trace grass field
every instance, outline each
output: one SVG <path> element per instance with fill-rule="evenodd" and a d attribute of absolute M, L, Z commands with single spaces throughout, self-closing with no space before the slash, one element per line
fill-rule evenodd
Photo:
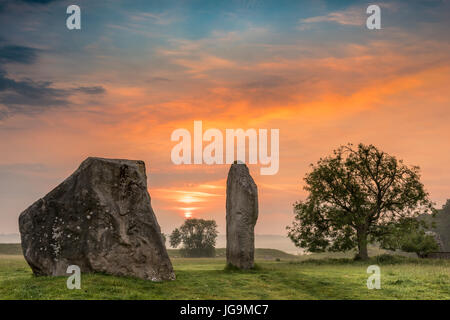
<path fill-rule="evenodd" d="M 82 275 L 82 290 L 67 290 L 66 285 L 66 277 L 35 277 L 21 255 L 16 254 L 19 247 L 8 245 L 0 245 L 0 299 L 446 299 L 450 299 L 450 260 L 421 260 L 413 258 L 383 255 L 368 262 L 356 262 L 346 258 L 329 258 L 333 255 L 292 256 L 278 250 L 264 249 L 257 249 L 257 269 L 250 271 L 234 271 L 225 269 L 225 259 L 221 257 L 216 258 L 200 259 L 176 258 L 177 251 L 169 251 L 178 280 L 158 283 L 132 278 L 95 274 Z M 368 290 L 366 284 L 368 276 L 366 269 L 369 264 L 378 264 L 381 269 L 381 290 Z"/>

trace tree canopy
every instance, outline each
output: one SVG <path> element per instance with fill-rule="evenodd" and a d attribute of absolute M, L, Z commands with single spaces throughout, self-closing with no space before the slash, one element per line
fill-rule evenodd
<path fill-rule="evenodd" d="M 292 226 L 288 227 L 288 235 L 297 246 L 305 248 L 312 252 L 328 251 L 345 251 L 357 248 L 358 252 L 357 258 L 368 259 L 367 245 L 372 242 L 380 241 L 392 234 L 394 229 L 398 232 L 413 228 L 420 228 L 421 222 L 416 218 L 419 214 L 429 212 L 432 208 L 431 203 L 420 179 L 420 169 L 416 166 L 407 166 L 403 162 L 371 145 L 359 144 L 356 149 L 351 144 L 340 147 L 334 151 L 332 156 L 322 158 L 315 164 L 311 165 L 312 171 L 306 175 L 304 188 L 308 193 L 307 199 L 294 204 L 295 219 Z M 404 228 L 400 226 L 409 226 Z"/>
<path fill-rule="evenodd" d="M 174 248 L 178 247 L 181 243 L 183 245 L 180 251 L 183 256 L 195 257 L 199 257 L 203 256 L 208 257 L 215 255 L 215 247 L 216 239 L 218 234 L 216 222 L 214 220 L 194 219 L 187 219 L 181 227 L 175 229 L 170 236 L 170 245 Z"/>

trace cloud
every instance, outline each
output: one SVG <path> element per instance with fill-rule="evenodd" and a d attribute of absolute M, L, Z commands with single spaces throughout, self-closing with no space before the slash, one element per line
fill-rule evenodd
<path fill-rule="evenodd" d="M 63 89 L 55 88 L 52 82 L 48 81 L 36 81 L 28 78 L 19 80 L 12 79 L 2 67 L 7 64 L 16 63 L 30 65 L 37 61 L 38 55 L 38 51 L 36 48 L 14 45 L 5 45 L 0 48 L 0 119 L 16 114 L 25 114 L 32 115 L 43 111 L 50 108 L 61 107 L 67 107 L 70 103 L 68 99 L 72 94 L 80 93 L 92 95 L 105 93 L 105 89 L 101 86 L 82 86 L 71 89 Z"/>
<path fill-rule="evenodd" d="M 0 48 L 0 64 L 5 63 L 15 63 L 30 64 L 35 62 L 37 58 L 37 49 L 29 47 L 20 46 L 14 45 L 7 45 Z"/>
<path fill-rule="evenodd" d="M 310 24 L 316 23 L 327 22 L 336 23 L 341 25 L 354 26 L 364 26 L 366 20 L 368 16 L 366 10 L 369 4 L 363 6 L 352 6 L 344 10 L 341 10 L 329 13 L 326 15 L 316 16 L 299 20 L 300 24 L 298 27 L 299 30 L 308 30 Z M 389 11 L 394 12 L 399 10 L 400 3 L 379 3 L 378 6 Z"/>
<path fill-rule="evenodd" d="M 131 16 L 131 19 L 135 21 L 139 21 L 143 22 L 145 21 L 149 21 L 154 24 L 166 26 L 178 21 L 178 18 L 171 16 L 167 13 L 162 13 L 158 14 L 147 12 L 143 12 L 145 13 L 139 13 Z"/>
<path fill-rule="evenodd" d="M 251 89 L 262 89 L 264 90 L 278 87 L 289 84 L 289 81 L 281 77 L 277 76 L 266 76 L 254 81 L 247 82 L 242 85 L 242 88 Z"/>
<path fill-rule="evenodd" d="M 168 78 L 164 77 L 153 77 L 148 81 L 151 82 L 171 82 L 172 80 Z"/>
<path fill-rule="evenodd" d="M 60 1 L 61 0 L 3 0 L 5 1 L 1 1 L 0 4 L 7 4 L 21 2 L 29 4 L 42 4 L 42 5 Z"/>
<path fill-rule="evenodd" d="M 61 1 L 62 0 L 0 0 L 0 14 L 8 11 L 8 13 L 15 12 L 17 12 L 21 10 L 25 7 L 29 8 L 35 6 L 39 6 L 39 8 L 42 6 Z"/>
<path fill-rule="evenodd" d="M 9 115 L 20 113 L 27 114 L 33 114 L 55 106 L 65 106 L 69 104 L 66 98 L 67 93 L 66 90 L 53 88 L 51 82 L 36 82 L 30 79 L 27 79 L 18 81 L 11 79 L 6 76 L 6 72 L 0 70 L 0 104 L 4 105 L 5 109 L 0 112 L 0 119 L 1 119 Z"/>
<path fill-rule="evenodd" d="M 71 89 L 64 89 L 54 88 L 52 82 L 46 81 L 34 81 L 30 79 L 26 79 L 17 81 L 7 77 L 5 72 L 0 70 L 0 105 L 4 105 L 4 110 L 0 109 L 0 119 L 16 114 L 24 114 L 31 115 L 42 112 L 48 109 L 66 107 L 70 105 L 68 97 L 79 92 L 91 95 L 101 94 L 106 91 L 102 86 L 82 87 Z"/>
<path fill-rule="evenodd" d="M 90 87 L 79 87 L 75 89 L 74 90 L 74 91 L 78 91 L 83 93 L 86 94 L 91 94 L 93 95 L 105 93 L 107 91 L 101 86 L 92 86 Z"/>
<path fill-rule="evenodd" d="M 346 25 L 359 26 L 364 25 L 365 19 L 365 9 L 358 7 L 359 8 L 353 7 L 346 10 L 340 11 L 332 12 L 326 15 L 312 17 L 300 20 L 300 23 L 305 24 L 325 22 L 332 22 L 337 23 L 342 25 Z"/>
<path fill-rule="evenodd" d="M 22 2 L 39 4 L 48 4 L 48 3 L 60 1 L 61 0 L 21 0 Z"/>

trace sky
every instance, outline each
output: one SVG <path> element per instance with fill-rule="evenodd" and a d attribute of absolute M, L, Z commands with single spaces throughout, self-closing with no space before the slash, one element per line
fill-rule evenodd
<path fill-rule="evenodd" d="M 311 164 L 347 143 L 372 144 L 412 165 L 421 166 L 422 181 L 438 208 L 450 197 L 450 36 L 450 0 L 365 2 L 361 1 L 293 1 L 243 0 L 211 1 L 150 1 L 24 0 L 8 1 L 0 0 L 0 233 L 18 233 L 18 215 L 65 179 L 89 156 L 144 160 L 147 166 L 148 184 L 154 210 L 163 232 L 169 233 L 188 217 L 217 220 L 221 234 L 225 232 L 225 207 L 226 181 L 229 165 L 174 165 L 170 153 L 176 143 L 170 140 L 175 129 L 185 128 L 192 132 L 194 121 L 201 120 L 205 129 L 279 129 L 279 171 L 274 175 L 261 175 L 258 164 L 248 166 L 259 191 L 259 217 L 255 230 L 257 234 L 286 234 L 286 227 L 293 222 L 293 203 L 306 198 L 303 179 Z M 375 3 L 381 7 L 381 30 L 369 30 L 366 26 L 366 7 Z M 74 3 L 81 8 L 81 30 L 68 30 L 66 8 Z"/>

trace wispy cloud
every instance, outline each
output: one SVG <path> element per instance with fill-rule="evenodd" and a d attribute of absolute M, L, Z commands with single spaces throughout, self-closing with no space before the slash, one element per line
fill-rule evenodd
<path fill-rule="evenodd" d="M 0 47 L 0 64 L 9 63 L 17 63 L 30 64 L 36 62 L 38 50 L 34 48 L 22 46 L 14 45 L 8 45 Z"/>
<path fill-rule="evenodd" d="M 82 86 L 64 89 L 55 87 L 52 81 L 39 81 L 27 78 L 23 79 L 15 79 L 6 72 L 4 67 L 13 64 L 32 65 L 37 62 L 39 50 L 31 47 L 8 44 L 0 47 L 0 119 L 17 114 L 22 114 L 33 115 L 55 107 L 66 107 L 70 105 L 69 96 L 79 93 L 90 95 L 96 95 L 106 92 L 102 86 Z"/>
<path fill-rule="evenodd" d="M 166 12 L 162 13 L 158 13 L 142 12 L 143 13 L 138 13 L 131 16 L 131 19 L 135 21 L 142 22 L 149 22 L 154 24 L 166 26 L 178 21 L 180 21 L 180 18 L 170 14 L 170 13 Z"/>
<path fill-rule="evenodd" d="M 353 26 L 364 26 L 367 18 L 366 10 L 369 4 L 364 5 L 358 5 L 349 7 L 343 10 L 336 11 L 323 15 L 300 19 L 298 29 L 303 30 L 309 29 L 310 24 L 326 22 L 330 23 L 334 23 L 342 25 Z M 391 3 L 377 3 L 377 5 L 385 10 L 393 11 L 398 11 L 400 4 L 393 2 Z"/>
<path fill-rule="evenodd" d="M 101 86 L 83 86 L 73 89 L 73 91 L 78 91 L 87 94 L 95 95 L 104 93 L 107 91 Z"/>
<path fill-rule="evenodd" d="M 299 22 L 302 24 L 318 23 L 325 22 L 332 22 L 343 25 L 360 26 L 364 24 L 365 20 L 365 9 L 361 7 L 352 7 L 345 10 L 340 11 L 332 12 L 326 15 L 318 16 L 302 19 Z"/>

